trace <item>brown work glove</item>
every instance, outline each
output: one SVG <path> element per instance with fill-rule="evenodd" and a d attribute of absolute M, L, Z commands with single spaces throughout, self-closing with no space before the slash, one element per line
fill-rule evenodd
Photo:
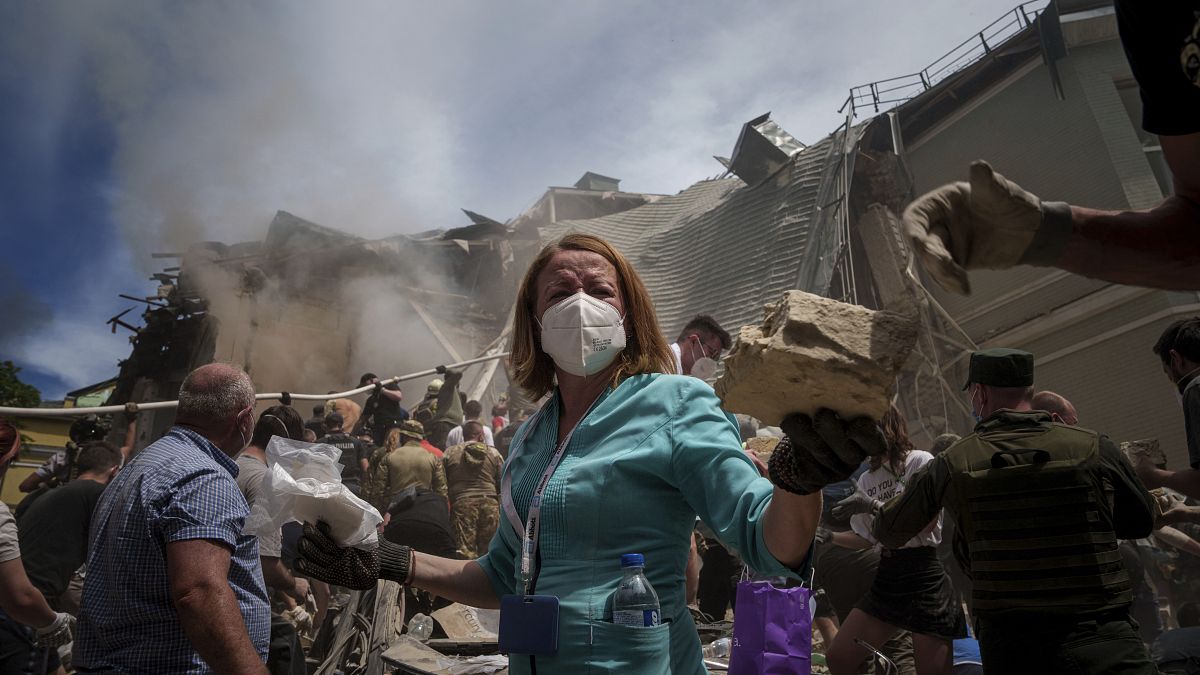
<path fill-rule="evenodd" d="M 769 478 L 776 486 L 795 494 L 806 495 L 818 491 L 824 486 L 847 479 L 867 456 L 881 454 L 886 451 L 886 442 L 875 421 L 867 417 L 860 417 L 846 422 L 833 410 L 821 409 L 813 417 L 803 414 L 791 414 L 779 424 L 785 435 L 772 454 L 769 464 Z"/>
<path fill-rule="evenodd" d="M 958 182 L 944 185 L 915 199 L 905 210 L 903 216 L 904 229 L 927 272 L 945 289 L 969 295 L 970 287 L 966 269 L 1005 269 L 1020 264 L 1051 266 L 1060 258 L 1072 231 L 1071 206 L 1062 202 L 1045 202 L 993 170 L 987 162 L 980 160 L 970 166 L 970 182 Z"/>

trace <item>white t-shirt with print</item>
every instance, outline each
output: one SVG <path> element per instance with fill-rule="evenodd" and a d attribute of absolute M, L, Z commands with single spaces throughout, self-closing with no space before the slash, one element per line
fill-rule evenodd
<path fill-rule="evenodd" d="M 906 455 L 904 470 L 898 477 L 886 462 L 878 468 L 864 473 L 857 479 L 858 491 L 873 499 L 885 502 L 897 495 L 902 494 L 904 486 L 913 475 L 933 459 L 933 455 L 923 450 L 913 450 Z M 937 546 L 941 540 L 942 516 L 940 510 L 937 518 L 931 522 L 930 526 L 904 544 L 903 548 L 912 548 L 924 546 Z M 873 517 L 869 514 L 857 514 L 851 518 L 851 527 L 854 532 L 874 544 L 879 543 L 872 533 Z"/>

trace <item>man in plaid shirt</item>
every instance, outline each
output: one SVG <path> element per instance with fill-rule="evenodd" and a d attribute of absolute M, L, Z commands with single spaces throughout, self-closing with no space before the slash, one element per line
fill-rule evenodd
<path fill-rule="evenodd" d="M 254 389 L 245 372 L 224 364 L 209 364 L 190 373 L 180 389 L 176 425 L 168 434 L 136 455 L 107 488 L 93 514 L 89 558 L 73 658 L 78 672 L 171 673 L 264 673 L 270 630 L 269 604 L 260 566 L 257 538 L 241 533 L 249 509 L 235 482 L 237 466 L 232 457 L 245 448 L 253 428 Z"/>

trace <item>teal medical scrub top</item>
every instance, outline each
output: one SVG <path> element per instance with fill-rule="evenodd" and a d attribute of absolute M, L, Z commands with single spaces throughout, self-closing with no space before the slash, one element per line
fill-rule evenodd
<path fill-rule="evenodd" d="M 700 639 L 685 603 L 685 570 L 697 515 L 751 568 L 764 575 L 806 576 L 808 560 L 799 571 L 786 568 L 766 550 L 762 521 L 773 490 L 769 480 L 762 478 L 742 449 L 737 424 L 722 411 L 713 389 L 697 378 L 652 374 L 631 377 L 603 394 L 569 439 L 568 446 L 543 495 L 539 544 L 541 566 L 534 593 L 560 598 L 559 649 L 555 656 L 537 656 L 538 673 L 704 674 Z M 523 523 L 535 488 L 556 449 L 559 403 L 557 394 L 517 432 L 503 473 L 511 475 L 513 503 Z M 642 553 L 646 561 L 645 573 L 660 598 L 662 625 L 650 629 L 612 625 L 612 595 L 622 577 L 620 558 L 623 553 Z M 518 593 L 521 534 L 502 512 L 501 523 L 487 553 L 478 560 L 498 596 Z M 529 673 L 529 657 L 513 656 L 510 666 L 511 673 Z"/>

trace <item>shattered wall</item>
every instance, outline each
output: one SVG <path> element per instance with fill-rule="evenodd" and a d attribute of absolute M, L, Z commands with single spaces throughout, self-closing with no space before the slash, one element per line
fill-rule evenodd
<path fill-rule="evenodd" d="M 399 238 L 370 243 L 280 212 L 263 241 L 228 246 L 212 243 L 197 244 L 181 256 L 178 278 L 159 293 L 164 296 L 145 313 L 146 324 L 133 338 L 134 350 L 124 363 L 112 401 L 172 399 L 188 371 L 204 363 L 223 361 L 242 366 L 250 375 L 258 392 L 322 393 L 355 388 L 361 374 L 369 371 L 386 378 L 474 357 L 500 334 L 508 313 L 504 290 L 474 293 L 480 288 L 503 289 L 511 285 L 511 251 L 490 241 L 461 246 L 438 238 L 423 240 Z M 172 424 L 173 413 L 162 412 L 143 423 L 142 439 L 156 438 Z M 413 406 L 423 397 L 428 378 L 401 384 L 406 406 Z M 297 409 L 308 418 L 313 404 L 296 403 Z M 502 369 L 494 392 L 506 388 Z M 464 385 L 473 384 L 476 374 L 468 372 Z M 490 389 L 483 402 L 488 408 L 492 397 Z"/>

